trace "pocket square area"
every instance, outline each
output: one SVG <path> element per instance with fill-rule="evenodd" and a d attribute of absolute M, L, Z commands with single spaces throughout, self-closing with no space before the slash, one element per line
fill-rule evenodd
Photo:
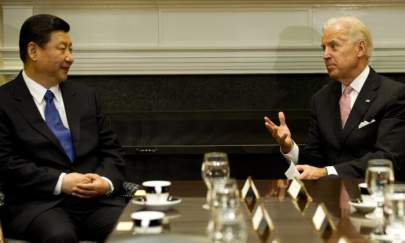
<path fill-rule="evenodd" d="M 373 123 L 377 120 L 373 119 L 371 121 L 367 121 L 365 120 L 359 123 L 358 128 L 359 129 L 360 129 Z"/>

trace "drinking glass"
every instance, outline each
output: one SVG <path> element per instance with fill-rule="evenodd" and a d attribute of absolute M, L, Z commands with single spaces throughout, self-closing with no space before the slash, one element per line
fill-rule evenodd
<path fill-rule="evenodd" d="M 371 195 L 378 204 L 382 205 L 384 201 L 384 190 L 385 186 L 394 182 L 394 176 L 392 163 L 390 160 L 382 159 L 373 159 L 368 162 L 368 167 L 366 173 L 366 181 L 368 188 L 370 191 Z"/>
<path fill-rule="evenodd" d="M 207 187 L 207 203 L 202 207 L 207 208 L 210 204 L 210 192 L 214 184 L 222 183 L 229 178 L 230 170 L 227 153 L 217 152 L 210 152 L 204 154 L 204 159 L 202 164 L 201 171 L 202 177 Z"/>
<path fill-rule="evenodd" d="M 231 178 L 227 178 L 222 184 L 222 182 L 220 183 L 214 184 L 212 189 L 211 190 L 211 194 L 210 199 L 211 197 L 210 206 L 211 210 L 214 210 L 218 208 L 226 209 L 227 208 L 236 208 L 239 206 L 240 200 L 240 196 L 237 183 L 235 179 Z"/>
<path fill-rule="evenodd" d="M 209 237 L 212 242 L 229 243 L 243 243 L 247 242 L 247 237 L 248 235 L 247 230 L 247 226 L 244 215 L 239 208 L 228 208 L 226 209 L 219 209 L 214 211 L 213 216 L 213 230 L 209 233 Z"/>
<path fill-rule="evenodd" d="M 368 167 L 366 171 L 366 180 L 367 186 L 370 192 L 373 199 L 377 204 L 377 207 L 373 216 L 379 219 L 383 219 L 383 215 L 384 195 L 384 188 L 388 185 L 394 182 L 394 175 L 392 163 L 390 160 L 384 159 L 373 159 L 368 162 Z"/>
<path fill-rule="evenodd" d="M 397 239 L 405 239 L 405 184 L 392 184 L 387 186 L 385 189 L 384 198 L 384 205 L 385 227 L 385 232 L 387 236 Z"/>

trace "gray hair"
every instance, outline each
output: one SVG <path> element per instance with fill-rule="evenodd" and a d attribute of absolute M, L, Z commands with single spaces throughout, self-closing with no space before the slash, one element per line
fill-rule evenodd
<path fill-rule="evenodd" d="M 333 26 L 340 23 L 346 24 L 348 28 L 351 37 L 351 41 L 354 42 L 364 41 L 366 43 L 367 47 L 367 56 L 369 59 L 372 55 L 373 49 L 373 43 L 371 34 L 368 29 L 366 25 L 357 18 L 352 16 L 342 16 L 344 17 L 339 17 L 331 18 L 327 21 L 323 27 L 323 32 L 327 28 L 331 26 Z"/>

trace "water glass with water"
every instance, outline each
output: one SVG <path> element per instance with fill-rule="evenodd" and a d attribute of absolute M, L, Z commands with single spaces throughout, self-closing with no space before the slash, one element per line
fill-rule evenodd
<path fill-rule="evenodd" d="M 384 203 L 384 188 L 388 185 L 394 182 L 394 177 L 393 166 L 391 161 L 386 159 L 373 159 L 368 162 L 368 167 L 366 173 L 366 180 L 367 186 L 370 192 L 372 197 L 376 202 L 379 207 L 382 207 Z"/>
<path fill-rule="evenodd" d="M 230 169 L 227 154 L 222 152 L 210 152 L 204 154 L 204 159 L 202 164 L 201 171 L 202 177 L 208 189 L 207 194 L 207 201 L 206 206 L 210 201 L 210 191 L 214 184 L 224 183 L 226 179 L 228 179 L 230 175 Z"/>
<path fill-rule="evenodd" d="M 405 184 L 392 184 L 385 187 L 384 200 L 384 205 L 385 227 L 385 231 L 386 235 L 395 239 L 400 239 L 405 240 Z"/>
<path fill-rule="evenodd" d="M 235 179 L 231 178 L 227 178 L 223 183 L 220 183 L 214 184 L 212 189 L 211 190 L 211 194 L 210 199 L 211 197 L 210 206 L 211 210 L 214 210 L 220 208 L 224 209 L 229 208 L 235 208 L 239 207 L 240 200 L 240 196 L 237 183 Z"/>
<path fill-rule="evenodd" d="M 247 225 L 243 214 L 239 208 L 229 208 L 227 209 L 221 209 L 215 210 L 213 217 L 213 229 L 209 237 L 212 242 L 221 243 L 243 243 L 247 242 L 248 233 L 247 229 Z"/>

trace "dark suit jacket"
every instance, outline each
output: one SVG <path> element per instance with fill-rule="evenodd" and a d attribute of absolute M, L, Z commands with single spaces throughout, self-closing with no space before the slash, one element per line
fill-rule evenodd
<path fill-rule="evenodd" d="M 26 85 L 20 73 L 16 79 L 0 87 L 0 178 L 5 183 L 4 188 L 6 196 L 7 225 L 17 233 L 22 234 L 33 218 L 42 212 L 54 206 L 66 198 L 73 199 L 65 194 L 53 195 L 54 189 L 61 172 L 97 173 L 110 179 L 114 186 L 116 192 L 120 191 L 123 180 L 124 163 L 121 152 L 121 148 L 114 134 L 111 129 L 110 122 L 102 113 L 99 103 L 93 90 L 77 83 L 69 82 L 64 82 L 60 84 L 68 121 L 73 140 L 75 155 L 75 161 L 71 163 L 57 139 L 50 130 L 41 116 Z M 88 199 L 100 204 L 124 205 L 125 203 L 123 199 L 114 194 L 109 197 L 105 196 L 97 199 Z"/>
<path fill-rule="evenodd" d="M 370 67 L 370 73 L 361 90 L 350 113 L 344 129 L 341 128 L 339 101 L 341 94 L 341 83 L 333 81 L 321 89 L 312 97 L 310 125 L 307 144 L 300 154 L 299 163 L 308 163 L 315 166 L 322 166 L 334 165 L 339 175 L 345 177 L 364 177 L 368 160 L 372 158 L 387 158 L 393 161 L 395 169 L 395 175 L 397 179 L 405 179 L 405 173 L 404 167 L 405 159 L 405 85 L 379 75 Z M 359 128 L 360 122 L 367 121 L 372 123 Z"/>

